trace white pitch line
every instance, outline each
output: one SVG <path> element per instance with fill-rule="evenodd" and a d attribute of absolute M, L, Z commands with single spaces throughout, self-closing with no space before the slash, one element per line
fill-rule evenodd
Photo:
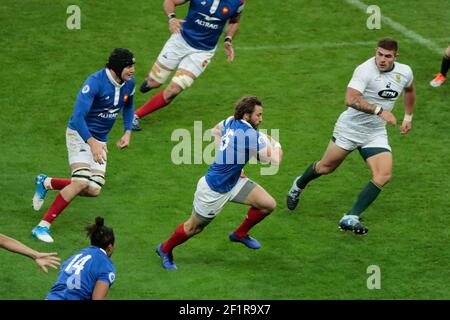
<path fill-rule="evenodd" d="M 336 42 L 314 43 L 306 43 L 288 44 L 284 44 L 263 46 L 237 47 L 238 50 L 257 51 L 275 50 L 292 49 L 315 49 L 330 48 L 334 48 L 350 46 L 354 46 L 367 45 L 374 44 L 374 41 L 361 41 L 357 42 Z"/>
<path fill-rule="evenodd" d="M 372 41 L 365 41 L 343 42 L 323 42 L 311 43 L 311 42 L 287 44 L 270 45 L 264 46 L 237 46 L 236 49 L 240 51 L 259 51 L 282 50 L 291 50 L 314 49 L 320 49 L 335 48 L 357 46 L 376 46 L 377 39 Z M 450 42 L 450 38 L 437 38 L 439 39 L 434 39 L 435 41 Z M 406 42 L 411 42 L 416 43 L 416 40 L 407 39 Z M 441 55 L 444 49 L 442 49 Z"/>
<path fill-rule="evenodd" d="M 396 22 L 390 18 L 382 14 L 380 19 L 394 29 L 402 33 L 407 37 L 431 50 L 437 54 L 442 55 L 445 49 L 441 48 L 432 41 L 423 37 L 415 32 Z M 359 0 L 344 0 L 348 3 L 360 9 L 366 13 L 368 5 Z"/>

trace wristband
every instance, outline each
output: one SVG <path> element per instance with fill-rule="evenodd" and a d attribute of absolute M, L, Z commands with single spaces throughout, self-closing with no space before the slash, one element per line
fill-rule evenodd
<path fill-rule="evenodd" d="M 374 109 L 373 114 L 378 115 L 380 115 L 382 113 L 383 109 L 381 106 L 378 106 Z"/>
<path fill-rule="evenodd" d="M 411 115 L 405 113 L 403 121 L 410 122 L 412 122 L 413 114 L 409 114 Z"/>
<path fill-rule="evenodd" d="M 176 14 L 175 13 L 171 13 L 167 15 L 167 16 L 170 22 L 170 20 L 176 18 Z"/>
<path fill-rule="evenodd" d="M 232 37 L 231 36 L 227 36 L 224 38 L 224 42 L 230 42 L 231 44 L 232 40 Z"/>

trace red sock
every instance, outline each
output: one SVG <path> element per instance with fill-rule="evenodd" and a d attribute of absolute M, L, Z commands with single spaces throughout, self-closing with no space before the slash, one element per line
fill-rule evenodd
<path fill-rule="evenodd" d="M 186 241 L 191 237 L 189 236 L 188 236 L 184 230 L 184 224 L 180 224 L 169 238 L 169 239 L 164 242 L 161 249 L 163 253 L 168 253 L 172 251 L 174 247 L 178 246 Z"/>
<path fill-rule="evenodd" d="M 240 238 L 247 236 L 248 232 L 251 228 L 262 220 L 267 216 L 264 214 L 259 210 L 253 207 L 252 206 L 249 210 L 245 219 L 239 227 L 234 231 L 236 235 Z"/>
<path fill-rule="evenodd" d="M 148 114 L 153 112 L 169 104 L 169 103 L 165 101 L 164 96 L 164 91 L 161 91 L 154 96 L 149 100 L 142 106 L 137 110 L 136 109 L 135 113 L 140 119 Z"/>
<path fill-rule="evenodd" d="M 44 216 L 42 220 L 49 222 L 51 224 L 67 206 L 68 206 L 69 202 L 67 202 L 62 196 L 59 192 L 54 201 Z"/>
<path fill-rule="evenodd" d="M 57 190 L 61 190 L 65 187 L 71 183 L 71 179 L 57 178 L 51 178 L 50 182 L 51 186 L 52 189 Z"/>

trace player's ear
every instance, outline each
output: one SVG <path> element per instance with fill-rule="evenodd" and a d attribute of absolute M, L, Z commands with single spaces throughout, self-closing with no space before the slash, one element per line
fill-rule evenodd
<path fill-rule="evenodd" d="M 105 250 L 108 256 L 111 257 L 111 256 L 114 251 L 114 246 L 113 244 L 109 244 L 106 249 L 107 250 Z"/>

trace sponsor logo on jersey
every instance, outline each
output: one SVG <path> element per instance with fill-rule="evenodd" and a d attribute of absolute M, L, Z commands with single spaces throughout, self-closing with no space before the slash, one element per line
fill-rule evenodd
<path fill-rule="evenodd" d="M 119 108 L 114 108 L 116 109 L 111 109 L 109 110 L 108 108 L 108 112 L 111 113 L 116 113 L 121 109 Z"/>
<path fill-rule="evenodd" d="M 226 6 L 224 6 L 221 11 L 223 15 L 225 15 L 229 12 L 229 8 Z"/>
<path fill-rule="evenodd" d="M 98 117 L 105 119 L 113 119 L 117 118 L 118 114 L 119 113 L 100 113 L 99 112 Z"/>
<path fill-rule="evenodd" d="M 196 23 L 201 26 L 203 26 L 207 28 L 214 29 L 218 29 L 219 25 L 215 24 L 205 21 L 204 21 L 200 19 L 196 19 L 195 22 Z"/>
<path fill-rule="evenodd" d="M 203 13 L 198 12 L 198 14 L 202 16 L 204 20 L 197 18 L 195 21 L 196 24 L 212 29 L 218 29 L 219 27 L 219 25 L 211 21 L 221 21 L 222 19 L 215 17 L 210 16 Z"/>
<path fill-rule="evenodd" d="M 378 95 L 383 98 L 388 99 L 392 99 L 398 97 L 399 93 L 396 91 L 390 89 L 386 89 L 378 92 Z"/>
<path fill-rule="evenodd" d="M 90 91 L 90 87 L 87 83 L 82 89 L 82 93 L 85 94 L 89 92 Z"/>
<path fill-rule="evenodd" d="M 198 12 L 198 14 L 199 14 L 204 17 L 205 20 L 208 21 L 220 21 L 223 20 L 217 17 L 214 17 L 207 15 L 203 13 Z"/>
<path fill-rule="evenodd" d="M 98 117 L 100 117 L 104 119 L 115 119 L 118 115 L 119 113 L 117 112 L 121 109 L 120 108 L 116 108 L 112 109 L 105 108 L 104 110 L 107 112 L 102 112 L 98 114 Z"/>

